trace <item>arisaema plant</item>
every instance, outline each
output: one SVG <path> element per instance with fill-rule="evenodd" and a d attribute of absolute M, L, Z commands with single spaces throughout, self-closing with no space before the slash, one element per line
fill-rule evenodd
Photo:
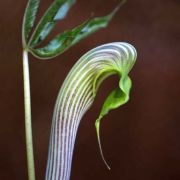
<path fill-rule="evenodd" d="M 91 106 L 96 96 L 97 91 L 102 82 L 108 77 L 116 73 L 119 77 L 119 82 L 118 87 L 111 92 L 107 98 L 104 103 L 98 119 L 96 121 L 96 127 L 98 139 L 100 150 L 103 160 L 109 169 L 102 152 L 99 133 L 100 129 L 100 122 L 101 118 L 105 115 L 111 110 L 117 108 L 125 103 L 129 100 L 129 95 L 131 87 L 131 81 L 128 74 L 135 62 L 137 56 L 135 48 L 131 44 L 125 43 L 117 42 L 103 45 L 91 50 L 81 57 L 70 71 L 61 88 L 57 99 L 54 111 L 53 118 L 49 148 L 48 162 L 47 166 L 46 175 L 46 180 L 69 180 L 70 178 L 71 166 L 74 146 L 77 130 L 80 122 L 83 116 L 86 112 Z"/>
<path fill-rule="evenodd" d="M 29 180 L 35 180 L 34 160 L 33 151 L 31 120 L 31 107 L 30 92 L 29 71 L 28 52 L 40 59 L 49 59 L 59 55 L 78 42 L 92 33 L 102 28 L 106 27 L 119 8 L 126 0 L 122 0 L 114 10 L 106 16 L 98 17 L 92 17 L 74 28 L 58 34 L 45 45 L 41 44 L 48 36 L 55 26 L 57 22 L 65 18 L 68 12 L 75 2 L 75 0 L 54 0 L 53 2 L 40 19 L 38 23 L 35 26 L 36 17 L 41 0 L 29 0 L 26 9 L 23 21 L 22 32 L 23 56 L 23 66 L 24 88 L 25 117 L 25 124 L 26 140 L 27 154 L 28 176 Z M 78 89 L 71 95 L 72 99 L 68 101 L 66 111 L 62 110 L 65 116 L 69 119 L 62 122 L 67 122 L 67 128 L 71 124 L 69 112 L 68 108 L 70 104 L 76 111 L 71 111 L 70 113 L 73 113 L 73 130 L 66 129 L 65 131 L 70 131 L 72 136 L 70 148 L 69 154 L 68 156 L 66 151 L 65 159 L 61 157 L 61 155 L 55 153 L 54 146 L 51 139 L 48 164 L 46 179 L 54 179 L 63 180 L 69 178 L 70 172 L 71 158 L 69 160 L 69 163 L 64 163 L 67 158 L 72 157 L 72 152 L 76 129 L 77 129 L 77 122 L 75 123 L 74 119 L 80 119 L 80 115 L 77 114 L 81 112 L 81 117 L 88 106 L 84 103 L 88 100 L 89 106 L 92 102 L 92 97 L 94 98 L 98 87 L 105 77 L 111 74 L 117 72 L 121 75 L 125 75 L 123 72 L 127 72 L 131 69 L 127 66 L 122 64 L 122 71 L 115 69 L 113 71 L 101 68 L 103 67 L 100 62 L 96 67 L 92 65 L 94 69 L 91 69 L 92 72 L 96 72 L 96 76 L 93 74 L 87 78 L 97 77 L 93 82 L 93 95 L 91 98 L 91 102 L 88 98 L 91 94 L 87 96 L 83 95 L 83 99 L 78 100 L 76 103 L 73 100 L 75 95 L 76 97 L 76 91 L 86 93 L 91 89 L 91 84 L 85 90 L 83 86 L 79 89 Z M 127 100 L 127 94 L 121 94 L 127 92 L 131 82 L 127 76 L 121 76 L 120 89 L 112 93 L 108 98 L 104 105 L 101 113 L 99 119 L 110 109 L 117 107 L 121 101 L 124 102 Z M 52 127 L 52 139 L 57 136 L 56 133 L 57 129 L 56 122 L 64 128 L 65 124 L 61 123 L 61 120 L 57 120 L 62 101 L 58 99 L 53 122 L 55 122 Z M 55 172 L 55 169 L 59 168 L 54 160 L 57 154 L 58 163 L 61 163 L 61 172 Z M 70 83 L 70 79 L 66 79 L 65 87 Z M 86 81 L 80 83 L 83 84 L 87 85 L 88 80 L 80 77 Z M 61 138 L 67 135 L 62 133 L 59 137 Z M 116 61 L 119 65 L 125 61 Z M 57 139 L 63 143 L 67 140 Z M 98 130 L 99 124 L 97 120 L 96 126 Z M 94 70 L 101 66 L 100 71 Z M 117 100 L 116 96 L 120 98 L 120 102 Z M 55 143 L 55 146 L 62 146 L 56 143 Z M 67 170 L 63 170 L 65 164 Z M 61 176 L 62 170 L 64 171 L 62 178 Z M 114 104 L 109 103 L 112 99 Z M 82 107 L 84 108 L 83 112 L 80 111 Z M 75 103 L 75 107 L 70 103 Z M 127 89 L 123 90 L 121 86 Z M 81 59 L 86 59 L 87 55 L 85 57 Z M 67 91 L 63 87 L 63 91 Z M 77 107 L 78 103 L 80 103 L 79 107 Z M 59 162 L 62 158 L 63 162 Z M 60 98 L 63 93 L 60 93 Z M 63 102 L 67 100 L 64 98 Z M 60 175 L 53 175 L 57 173 Z M 128 59 L 127 62 L 131 63 Z M 127 54 L 131 56 L 133 54 Z M 106 66 L 108 66 L 108 60 Z M 98 140 L 99 138 L 99 132 L 98 134 Z M 70 94 L 71 90 L 68 91 Z M 77 113 L 75 116 L 74 112 Z M 121 54 L 120 56 L 125 56 Z"/>

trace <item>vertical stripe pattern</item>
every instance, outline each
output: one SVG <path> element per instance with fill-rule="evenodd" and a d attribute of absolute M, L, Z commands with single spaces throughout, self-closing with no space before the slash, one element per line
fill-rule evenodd
<path fill-rule="evenodd" d="M 60 90 L 56 103 L 53 116 L 49 148 L 48 160 L 47 164 L 46 175 L 46 180 L 69 180 L 70 178 L 72 160 L 75 141 L 76 135 L 80 121 L 87 110 L 89 109 L 93 102 L 95 97 L 95 93 L 102 82 L 105 78 L 115 73 L 124 71 L 128 74 L 134 63 L 136 59 L 136 51 L 134 47 L 127 43 L 114 42 L 116 43 L 111 43 L 100 46 L 91 50 L 79 59 L 70 72 L 64 82 Z M 94 83 L 101 71 L 104 75 L 96 81 L 97 86 L 94 86 Z"/>

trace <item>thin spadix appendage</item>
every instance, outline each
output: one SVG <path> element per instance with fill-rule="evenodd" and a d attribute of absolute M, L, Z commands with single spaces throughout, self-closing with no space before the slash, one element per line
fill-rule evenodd
<path fill-rule="evenodd" d="M 102 82 L 108 77 L 113 74 L 117 74 L 120 78 L 119 85 L 114 91 L 113 90 L 107 98 L 104 103 L 98 119 L 96 121 L 96 128 L 99 145 L 102 158 L 108 168 L 111 169 L 105 160 L 103 155 L 100 140 L 100 135 L 99 131 L 101 118 L 110 110 L 118 107 L 127 102 L 129 98 L 129 94 L 131 87 L 131 81 L 128 74 L 135 62 L 137 56 L 135 48 L 131 45 L 127 43 L 119 42 L 115 42 L 113 43 L 105 44 L 93 49 L 80 58 L 78 62 L 74 66 L 68 75 L 63 84 L 58 95 L 54 111 L 52 124 L 48 158 L 46 173 L 46 180 L 69 180 L 70 176 L 73 153 L 76 136 L 79 124 L 83 116 L 86 112 L 91 106 L 95 98 L 98 89 Z"/>

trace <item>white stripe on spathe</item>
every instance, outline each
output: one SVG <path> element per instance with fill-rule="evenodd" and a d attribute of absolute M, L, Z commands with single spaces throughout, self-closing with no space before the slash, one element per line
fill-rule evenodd
<path fill-rule="evenodd" d="M 99 86 L 105 78 L 115 73 L 122 72 L 128 74 L 135 62 L 137 56 L 135 48 L 131 45 L 127 43 L 120 42 L 116 42 L 99 46 L 91 50 L 81 57 L 73 67 L 69 73 L 62 86 L 56 101 L 53 117 L 50 140 L 48 158 L 46 173 L 46 180 L 69 180 L 70 178 L 72 159 L 75 141 L 76 136 L 79 124 L 83 116 L 90 107 L 94 101 L 95 95 Z M 98 79 L 95 88 L 94 83 L 95 80 L 101 72 L 104 72 L 102 77 Z"/>

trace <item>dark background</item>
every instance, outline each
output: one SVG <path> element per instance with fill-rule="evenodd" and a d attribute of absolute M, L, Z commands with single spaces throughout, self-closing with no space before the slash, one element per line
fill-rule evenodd
<path fill-rule="evenodd" d="M 87 51 L 100 44 L 115 41 L 125 41 L 131 43 L 137 48 L 138 54 L 137 62 L 134 67 L 130 75 L 133 81 L 133 88 L 131 94 L 131 99 L 128 104 L 110 113 L 103 119 L 101 127 L 101 134 L 102 144 L 105 156 L 111 166 L 111 171 L 108 171 L 101 159 L 97 142 L 94 124 L 104 100 L 108 93 L 117 86 L 118 81 L 118 77 L 112 77 L 105 81 L 101 87 L 93 106 L 84 117 L 80 125 L 77 137 L 74 154 L 72 169 L 71 180 L 94 180 L 98 179 L 107 180 L 180 180 L 180 117 L 179 119 L 180 96 L 180 0 L 129 0 L 120 10 L 110 24 L 108 28 L 100 31 L 87 38 L 58 57 L 49 61 L 40 61 L 30 55 L 33 130 L 37 180 L 44 179 L 50 127 L 54 104 L 59 89 L 68 72 L 75 62 Z M 27 180 L 25 148 L 24 126 L 22 66 L 21 27 L 22 18 L 27 1 L 21 0 L 0 0 L 0 101 L 0 180 Z M 75 26 L 90 16 L 91 12 L 95 9 L 95 15 L 105 15 L 115 6 L 117 1 L 110 0 L 106 0 L 104 6 L 102 0 L 79 0 L 69 13 L 67 19 L 59 23 L 53 34 Z M 40 14 L 40 16 L 53 0 L 42 0 Z"/>

